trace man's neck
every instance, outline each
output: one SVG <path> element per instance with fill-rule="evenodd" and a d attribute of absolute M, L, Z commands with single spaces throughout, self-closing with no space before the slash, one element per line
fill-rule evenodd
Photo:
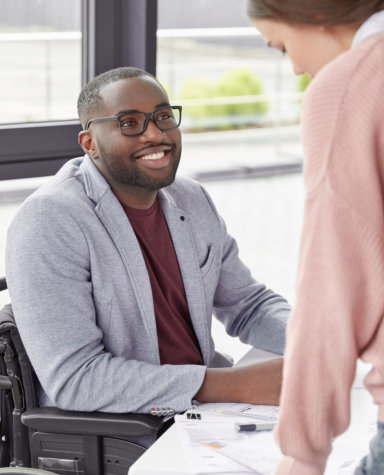
<path fill-rule="evenodd" d="M 131 208 L 138 209 L 149 209 L 153 204 L 157 196 L 157 191 L 140 190 L 136 188 L 133 190 L 119 190 L 113 189 L 113 191 L 119 200 L 127 206 Z"/>

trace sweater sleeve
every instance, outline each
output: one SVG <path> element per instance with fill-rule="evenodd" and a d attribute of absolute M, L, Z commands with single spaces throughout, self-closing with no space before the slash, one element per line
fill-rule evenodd
<path fill-rule="evenodd" d="M 359 52 L 351 52 L 332 63 L 315 80 L 308 91 L 303 116 L 306 198 L 296 292 L 296 300 L 287 332 L 287 346 L 280 420 L 275 433 L 284 456 L 277 470 L 277 474 L 318 475 L 323 473 L 334 437 L 345 431 L 349 423 L 351 386 L 354 378 L 357 358 L 368 348 L 376 355 L 384 350 L 376 342 L 375 335 L 382 332 L 384 266 L 383 229 L 383 180 L 382 163 L 384 159 L 383 128 L 380 116 L 384 106 L 381 92 L 383 88 L 383 75 L 374 70 L 379 63 L 383 65 L 383 42 L 378 48 L 376 43 L 372 48 L 362 47 Z M 384 353 L 376 359 L 384 362 Z M 366 88 L 370 77 L 372 87 Z M 381 379 L 381 392 L 384 385 Z"/>

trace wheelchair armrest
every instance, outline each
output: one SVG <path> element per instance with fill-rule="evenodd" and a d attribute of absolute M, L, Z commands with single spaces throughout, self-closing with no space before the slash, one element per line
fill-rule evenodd
<path fill-rule="evenodd" d="M 0 277 L 0 291 L 6 290 L 7 289 L 7 285 L 6 278 L 4 277 Z"/>
<path fill-rule="evenodd" d="M 21 417 L 23 424 L 32 429 L 44 432 L 52 433 L 71 434 L 88 434 L 110 436 L 137 437 L 146 435 L 157 434 L 164 422 L 159 417 L 148 414 L 129 413 L 125 414 L 94 412 L 63 411 L 55 407 L 33 408 L 24 412 Z"/>

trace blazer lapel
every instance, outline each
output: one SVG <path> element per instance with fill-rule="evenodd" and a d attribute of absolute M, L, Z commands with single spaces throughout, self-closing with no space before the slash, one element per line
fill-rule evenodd
<path fill-rule="evenodd" d="M 151 336 L 156 353 L 160 363 L 157 334 L 152 292 L 148 274 L 142 253 L 136 237 L 123 209 L 104 178 L 99 172 L 89 157 L 85 156 L 82 166 L 87 194 L 96 204 L 95 212 L 108 231 L 118 250 L 124 263 L 148 332 Z M 183 280 L 192 323 L 199 342 L 204 362 L 207 364 L 209 360 L 210 342 L 210 330 L 207 325 L 204 289 L 199 266 L 193 241 L 188 222 L 188 213 L 177 208 L 176 204 L 166 191 L 166 189 L 161 189 L 158 194 L 173 242 Z"/>
<path fill-rule="evenodd" d="M 95 212 L 107 230 L 111 238 L 114 242 L 119 252 L 127 272 L 148 333 L 152 339 L 156 354 L 160 363 L 155 314 L 154 312 L 152 292 L 148 274 L 142 253 L 137 239 L 130 223 L 121 205 L 105 180 L 92 163 L 84 161 L 83 165 L 85 169 L 86 179 L 86 192 L 91 199 L 96 202 Z"/>
<path fill-rule="evenodd" d="M 196 335 L 199 341 L 203 359 L 206 364 L 209 361 L 210 337 L 209 329 L 206 320 L 206 311 L 205 298 L 201 274 L 191 233 L 189 232 L 188 213 L 178 208 L 171 197 L 164 190 L 160 190 L 158 195 L 160 200 L 165 218 L 171 235 L 178 260 L 183 280 L 189 309 L 192 322 Z"/>

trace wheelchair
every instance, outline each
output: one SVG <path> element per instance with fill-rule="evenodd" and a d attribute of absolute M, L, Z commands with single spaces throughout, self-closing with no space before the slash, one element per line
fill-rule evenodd
<path fill-rule="evenodd" d="M 127 475 L 129 468 L 144 452 L 146 448 L 134 442 L 124 439 L 136 439 L 143 436 L 151 436 L 159 437 L 169 425 L 160 418 L 149 414 L 117 414 L 93 412 L 64 411 L 54 407 L 38 407 L 36 389 L 36 376 L 27 356 L 15 323 L 11 305 L 7 304 L 0 311 L 0 467 L 14 467 L 6 471 L 0 468 L 0 473 L 31 474 L 47 474 L 51 472 L 63 475 Z M 6 278 L 0 278 L 0 291 L 7 289 Z"/>

